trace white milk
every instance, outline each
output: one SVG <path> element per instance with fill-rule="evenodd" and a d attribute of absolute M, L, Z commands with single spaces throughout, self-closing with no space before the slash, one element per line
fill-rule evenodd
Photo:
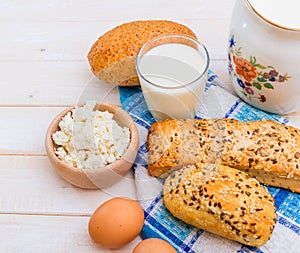
<path fill-rule="evenodd" d="M 193 118 L 200 104 L 203 94 L 207 77 L 207 70 L 208 64 L 207 55 L 202 56 L 200 52 L 189 46 L 182 44 L 163 44 L 152 49 L 142 56 L 139 62 L 139 70 L 141 75 L 139 77 L 143 92 L 145 98 L 149 109 L 154 117 L 158 120 L 169 118 Z"/>
<path fill-rule="evenodd" d="M 254 0 L 248 0 L 251 5 L 258 14 L 264 19 L 276 25 L 290 29 L 295 29 L 300 30 L 300 19 L 299 15 L 300 5 L 300 0 L 274 0 L 270 1 Z"/>

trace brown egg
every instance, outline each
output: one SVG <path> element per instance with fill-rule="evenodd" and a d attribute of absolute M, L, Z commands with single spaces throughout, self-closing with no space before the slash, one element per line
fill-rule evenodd
<path fill-rule="evenodd" d="M 121 198 L 120 197 L 109 200 L 98 207 L 90 219 L 88 228 L 91 239 L 98 244 L 106 248 L 119 248 L 125 245 L 134 239 L 141 232 L 144 222 L 144 214 L 143 210 L 139 204 L 134 200 L 127 198 Z"/>
<path fill-rule="evenodd" d="M 176 250 L 170 244 L 165 241 L 161 239 L 155 238 L 150 238 L 142 241 L 134 248 L 132 253 L 172 253 L 176 253 Z"/>

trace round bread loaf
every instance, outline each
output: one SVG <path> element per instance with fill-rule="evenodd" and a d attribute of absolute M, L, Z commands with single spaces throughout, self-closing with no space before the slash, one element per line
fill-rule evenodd
<path fill-rule="evenodd" d="M 166 180 L 164 186 L 164 203 L 167 209 L 176 217 L 191 225 L 241 243 L 252 246 L 260 246 L 264 244 L 269 240 L 274 228 L 276 221 L 276 211 L 273 198 L 264 186 L 260 185 L 256 179 L 252 178 L 246 173 L 226 166 L 207 164 L 200 164 L 186 166 L 170 175 Z"/>
<path fill-rule="evenodd" d="M 123 24 L 114 28 L 103 35 L 93 44 L 88 55 L 88 59 L 93 73 L 100 79 L 112 84 L 123 86 L 131 86 L 138 85 L 139 83 L 135 67 L 135 58 L 140 48 L 149 40 L 159 35 L 174 34 L 186 35 L 191 37 L 197 39 L 196 35 L 187 27 L 181 24 L 175 22 L 164 20 L 149 20 L 147 21 L 135 21 Z"/>

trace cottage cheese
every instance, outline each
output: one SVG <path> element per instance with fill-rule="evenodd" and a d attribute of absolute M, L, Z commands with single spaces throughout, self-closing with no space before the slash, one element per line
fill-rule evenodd
<path fill-rule="evenodd" d="M 113 121 L 113 114 L 106 111 L 102 112 L 97 110 L 93 110 L 95 103 L 93 102 L 89 102 L 81 107 L 77 107 L 63 117 L 59 124 L 60 130 L 52 134 L 53 141 L 60 147 L 55 148 L 55 152 L 59 159 L 60 159 L 71 166 L 86 169 L 98 168 L 103 167 L 108 164 L 112 163 L 118 159 L 123 155 L 129 144 L 130 140 L 130 133 L 128 127 L 120 127 L 114 119 Z"/>

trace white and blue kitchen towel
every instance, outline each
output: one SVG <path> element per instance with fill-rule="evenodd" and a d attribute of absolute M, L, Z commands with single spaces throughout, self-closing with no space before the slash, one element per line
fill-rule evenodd
<path fill-rule="evenodd" d="M 164 206 L 162 197 L 163 179 L 156 178 L 148 176 L 147 169 L 147 156 L 146 141 L 147 133 L 154 120 L 148 110 L 140 88 L 141 87 L 119 87 L 121 103 L 123 108 L 130 114 L 138 126 L 140 138 L 140 146 L 137 158 L 134 165 L 135 173 L 135 179 L 139 201 L 143 208 L 145 213 L 145 224 L 142 231 L 142 239 L 155 237 L 163 239 L 169 242 L 176 248 L 178 252 L 202 253 L 231 253 L 235 252 L 240 253 L 256 252 L 257 253 L 300 253 L 300 195 L 287 190 L 273 187 L 267 188 L 274 197 L 277 210 L 278 221 L 276 225 L 272 236 L 269 242 L 260 248 L 247 246 L 238 243 L 198 229 L 186 224 L 172 216 Z M 287 119 L 273 114 L 269 114 L 254 108 L 242 101 L 232 93 L 226 90 L 222 83 L 214 73 L 210 71 L 203 102 L 197 113 L 196 118 L 231 118 L 243 121 L 266 119 L 271 119 L 284 124 L 294 124 Z"/>

